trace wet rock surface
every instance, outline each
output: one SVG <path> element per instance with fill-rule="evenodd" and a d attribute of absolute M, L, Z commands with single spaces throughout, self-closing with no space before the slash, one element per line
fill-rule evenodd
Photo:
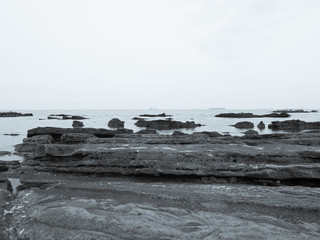
<path fill-rule="evenodd" d="M 320 239 L 320 132 L 252 135 L 255 137 L 232 137 L 213 132 L 200 132 L 192 134 L 177 133 L 173 135 L 151 134 L 134 134 L 128 130 L 123 131 L 100 129 L 75 130 L 55 128 L 37 128 L 29 131 L 27 140 L 16 146 L 16 151 L 26 157 L 23 163 L 9 165 L 7 170 L 0 173 L 0 239 L 167 239 Z M 4 182 L 9 178 L 18 178 L 21 183 L 16 189 L 17 193 L 9 193 Z"/>
<path fill-rule="evenodd" d="M 286 118 L 291 116 L 287 113 L 285 112 L 281 112 L 279 113 L 273 113 L 261 115 L 256 115 L 252 113 L 222 113 L 215 116 L 215 117 L 232 118 Z"/>
<path fill-rule="evenodd" d="M 9 204 L 5 204 L 0 226 L 0 233 L 1 239 L 28 239 L 32 240 L 39 239 L 236 239 L 319 239 L 319 206 L 320 190 L 313 188 L 251 186 L 223 183 L 180 182 L 166 181 L 159 182 L 151 180 L 113 177 L 105 178 L 95 178 L 82 176 L 48 175 L 41 175 L 30 176 L 27 181 L 22 179 L 23 182 L 40 182 L 40 178 L 47 180 L 41 185 L 34 185 L 19 191 Z M 1 190 L 0 195 L 0 203 L 8 202 L 9 192 Z"/>
<path fill-rule="evenodd" d="M 134 124 L 139 127 L 143 127 L 158 130 L 169 130 L 186 128 L 187 129 L 191 129 L 202 126 L 200 125 L 202 124 L 197 124 L 193 121 L 189 121 L 185 122 L 170 120 L 172 119 L 166 120 L 153 120 L 149 121 L 142 119 L 140 119 Z"/>

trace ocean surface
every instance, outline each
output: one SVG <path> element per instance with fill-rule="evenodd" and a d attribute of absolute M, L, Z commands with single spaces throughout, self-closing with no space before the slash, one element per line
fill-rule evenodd
<path fill-rule="evenodd" d="M 309 122 L 320 121 L 320 110 L 316 113 L 290 113 L 291 117 L 287 118 L 251 118 L 247 119 L 227 118 L 218 118 L 214 116 L 220 113 L 226 113 L 231 112 L 235 113 L 248 112 L 255 114 L 267 114 L 272 112 L 272 109 L 218 109 L 196 110 L 151 109 L 147 110 L 14 110 L 15 112 L 28 113 L 33 113 L 33 117 L 22 117 L 0 118 L 0 151 L 11 151 L 12 155 L 0 156 L 0 160 L 20 160 L 22 159 L 14 154 L 14 145 L 21 143 L 23 138 L 27 137 L 27 130 L 38 127 L 59 127 L 68 128 L 72 127 L 72 120 L 48 120 L 47 117 L 51 114 L 59 114 L 78 115 L 90 118 L 85 120 L 80 120 L 84 123 L 85 127 L 104 128 L 108 129 L 108 121 L 113 118 L 118 118 L 125 122 L 125 127 L 135 131 L 138 131 L 144 128 L 139 128 L 134 125 L 136 121 L 131 118 L 137 117 L 141 114 L 157 114 L 164 113 L 172 115 L 173 120 L 184 121 L 194 121 L 206 125 L 190 130 L 179 130 L 186 133 L 190 133 L 204 131 L 216 131 L 222 133 L 228 133 L 232 135 L 242 135 L 245 130 L 241 130 L 229 125 L 242 121 L 248 121 L 253 122 L 255 126 L 254 130 L 256 130 L 261 134 L 273 133 L 267 127 L 272 121 L 280 121 L 298 119 Z M 267 125 L 265 130 L 261 131 L 256 127 L 261 120 Z M 170 134 L 174 131 L 157 131 L 161 134 Z M 17 136 L 9 136 L 4 134 L 20 134 Z M 0 110 L 0 112 L 5 112 L 9 110 Z M 152 119 L 164 119 L 162 118 L 149 118 Z"/>

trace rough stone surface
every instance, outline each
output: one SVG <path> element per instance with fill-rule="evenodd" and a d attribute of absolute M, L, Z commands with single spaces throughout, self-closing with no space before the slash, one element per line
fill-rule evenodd
<path fill-rule="evenodd" d="M 111 119 L 108 123 L 108 127 L 113 128 L 124 128 L 124 121 L 121 121 L 121 120 L 117 118 L 115 118 Z"/>
<path fill-rule="evenodd" d="M 144 127 L 159 130 L 170 130 L 175 129 L 190 128 L 194 129 L 192 128 L 200 127 L 201 125 L 202 124 L 197 124 L 193 121 L 182 122 L 178 121 L 166 120 L 156 120 L 148 121 L 141 119 L 134 124 L 139 127 Z"/>
<path fill-rule="evenodd" d="M 292 131 L 298 131 L 314 129 L 320 129 L 320 122 L 307 122 L 299 120 L 290 120 L 286 121 L 281 121 L 283 122 L 277 121 L 273 121 L 270 125 L 269 123 L 268 128 L 273 130 Z"/>
<path fill-rule="evenodd" d="M 251 136 L 249 139 L 236 137 L 213 135 L 207 132 L 188 135 L 170 135 L 148 134 L 144 137 L 138 134 L 128 134 L 118 135 L 108 139 L 92 138 L 94 136 L 71 135 L 74 142 L 78 139 L 86 143 L 76 144 L 64 144 L 64 142 L 49 144 L 40 144 L 24 143 L 16 146 L 16 151 L 29 160 L 24 161 L 25 166 L 32 166 L 39 171 L 58 172 L 74 172 L 88 174 L 100 173 L 107 174 L 111 173 L 136 175 L 143 174 L 156 176 L 161 175 L 195 176 L 233 177 L 245 179 L 259 180 L 263 179 L 292 181 L 296 184 L 320 184 L 320 169 L 319 140 L 320 133 L 307 133 L 300 135 L 259 135 L 254 131 L 246 132 L 246 137 Z M 252 136 L 255 141 L 248 142 Z M 310 145 L 303 145 L 304 141 Z"/>
<path fill-rule="evenodd" d="M 244 133 L 246 137 L 250 136 L 248 137 L 253 136 L 257 136 L 260 134 L 256 131 L 254 130 L 248 130 L 245 132 Z"/>
<path fill-rule="evenodd" d="M 86 240 L 97 239 L 237 239 L 245 240 L 251 239 L 274 240 L 272 239 L 315 240 L 320 239 L 319 222 L 319 206 L 320 194 L 319 189 L 282 187 L 249 186 L 232 184 L 173 182 L 154 182 L 146 180 L 136 181 L 132 179 L 75 177 L 69 178 L 59 175 L 59 181 L 56 176 L 46 175 L 41 177 L 46 179 L 47 187 L 35 187 L 20 191 L 15 198 L 6 207 L 6 211 L 11 212 L 4 215 L 0 225 L 0 236 L 4 239 L 16 240 L 21 239 L 82 239 Z M 41 181 L 40 176 L 29 176 L 29 181 Z M 5 191 L 4 198 L 9 194 Z"/>
<path fill-rule="evenodd" d="M 61 142 L 64 143 L 80 143 L 84 142 L 89 139 L 92 138 L 97 138 L 96 136 L 92 134 L 80 133 L 63 133 L 61 137 Z"/>
<path fill-rule="evenodd" d="M 135 133 L 138 134 L 157 134 L 157 131 L 152 129 L 144 129 L 146 130 L 141 130 Z"/>
<path fill-rule="evenodd" d="M 51 135 L 47 135 L 47 134 L 45 135 L 36 135 L 32 137 L 24 138 L 23 141 L 25 143 L 35 143 L 44 144 L 48 144 L 53 142 L 53 139 Z"/>
<path fill-rule="evenodd" d="M 79 121 L 75 121 L 77 120 L 73 121 L 72 126 L 75 128 L 80 128 L 84 126 L 83 122 Z"/>
<path fill-rule="evenodd" d="M 239 122 L 234 125 L 233 126 L 240 129 L 247 129 L 254 128 L 254 124 L 250 122 L 246 121 L 242 121 L 244 122 Z"/>
<path fill-rule="evenodd" d="M 45 127 L 39 127 L 29 130 L 28 131 L 27 136 L 30 137 L 37 135 L 50 135 L 56 140 L 60 141 L 61 135 L 65 133 L 81 133 L 92 134 L 98 137 L 105 138 L 112 137 L 118 134 L 129 134 L 133 133 L 133 131 L 128 129 L 124 129 L 112 130 L 100 128 L 99 129 L 95 128 L 65 128 Z"/>

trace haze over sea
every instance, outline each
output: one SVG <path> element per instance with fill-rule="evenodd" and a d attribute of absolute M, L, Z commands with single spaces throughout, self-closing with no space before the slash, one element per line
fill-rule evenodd
<path fill-rule="evenodd" d="M 254 123 L 254 129 L 261 134 L 267 134 L 273 132 L 267 128 L 261 131 L 256 127 L 261 120 L 267 125 L 274 121 L 280 121 L 298 119 L 309 122 L 320 121 L 320 112 L 312 113 L 290 113 L 291 117 L 287 118 L 250 118 L 246 119 L 228 118 L 219 118 L 214 116 L 220 113 L 232 113 L 249 112 L 257 115 L 271 113 L 272 109 L 187 109 L 152 109 L 142 110 L 13 110 L 22 113 L 33 113 L 33 117 L 18 117 L 0 118 L 0 151 L 7 151 L 14 152 L 14 145 L 21 143 L 23 138 L 27 137 L 27 130 L 38 127 L 55 127 L 72 128 L 72 120 L 48 120 L 47 117 L 51 114 L 58 114 L 79 115 L 89 118 L 82 121 L 85 127 L 104 128 L 108 129 L 107 122 L 113 118 L 118 118 L 125 122 L 125 128 L 132 129 L 136 132 L 142 129 L 135 126 L 136 120 L 132 120 L 133 117 L 137 117 L 141 114 L 155 114 L 164 113 L 172 115 L 173 120 L 184 121 L 193 121 L 205 125 L 194 129 L 184 129 L 178 130 L 187 133 L 205 131 L 216 131 L 220 133 L 228 133 L 232 135 L 242 135 L 245 130 L 238 129 L 230 125 L 234 124 L 241 121 L 249 121 Z M 20 159 L 17 155 L 1 156 L 0 160 L 13 160 Z M 161 134 L 171 134 L 174 130 L 169 131 L 157 131 Z M 3 135 L 5 134 L 20 134 L 17 136 Z M 0 110 L 0 111 L 9 111 L 7 110 Z"/>

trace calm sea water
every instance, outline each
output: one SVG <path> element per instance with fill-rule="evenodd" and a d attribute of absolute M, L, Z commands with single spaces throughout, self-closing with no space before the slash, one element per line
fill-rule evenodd
<path fill-rule="evenodd" d="M 90 118 L 83 121 L 85 127 L 104 128 L 108 128 L 107 124 L 110 119 L 114 118 L 118 118 L 125 122 L 125 127 L 137 131 L 142 130 L 134 125 L 136 121 L 131 119 L 142 114 L 157 114 L 165 112 L 167 114 L 173 115 L 173 120 L 186 121 L 192 121 L 206 125 L 192 130 L 180 130 L 187 133 L 203 131 L 216 131 L 222 133 L 229 133 L 232 135 L 242 135 L 244 131 L 230 126 L 240 121 L 252 121 L 255 125 L 255 130 L 261 133 L 271 133 L 272 131 L 268 129 L 261 131 L 256 127 L 261 120 L 267 125 L 274 121 L 280 121 L 294 119 L 298 119 L 306 121 L 320 121 L 320 113 L 293 113 L 291 117 L 286 119 L 264 118 L 237 119 L 233 118 L 218 118 L 214 115 L 226 112 L 233 112 L 237 113 L 244 112 L 250 112 L 256 114 L 266 114 L 272 111 L 267 109 L 241 110 L 228 109 L 186 110 L 157 110 L 151 109 L 149 110 L 22 110 L 16 110 L 14 111 L 25 113 L 33 113 L 33 117 L 0 118 L 0 151 L 9 151 L 14 152 L 14 145 L 22 142 L 22 139 L 26 137 L 28 129 L 39 127 L 72 127 L 72 120 L 47 120 L 48 115 L 53 114 L 59 114 L 80 115 Z M 13 160 L 20 159 L 14 155 L 0 157 L 0 160 Z M 170 134 L 174 131 L 158 131 L 164 134 Z M 17 136 L 7 136 L 3 134 L 14 134 L 20 134 Z M 40 119 L 46 119 L 46 120 L 38 120 Z"/>

